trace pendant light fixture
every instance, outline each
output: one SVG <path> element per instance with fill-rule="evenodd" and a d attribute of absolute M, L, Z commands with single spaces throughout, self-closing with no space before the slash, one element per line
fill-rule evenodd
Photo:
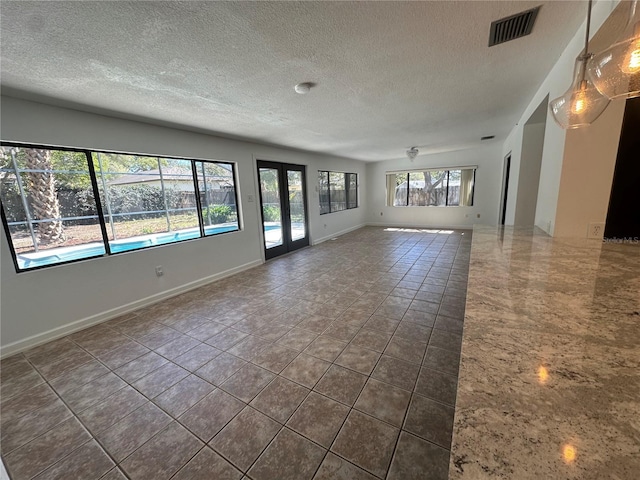
<path fill-rule="evenodd" d="M 619 39 L 610 47 L 594 56 L 588 68 L 588 72 L 596 88 L 603 94 L 609 98 L 632 98 L 640 96 L 640 6 L 636 0 L 631 3 L 630 13 L 627 24 Z"/>
<path fill-rule="evenodd" d="M 556 122 L 564 129 L 571 129 L 586 126 L 592 123 L 599 117 L 609 104 L 609 99 L 601 94 L 587 75 L 587 65 L 593 56 L 588 50 L 592 2 L 589 0 L 588 9 L 584 52 L 576 60 L 573 83 L 565 94 L 551 101 L 550 108 Z"/>

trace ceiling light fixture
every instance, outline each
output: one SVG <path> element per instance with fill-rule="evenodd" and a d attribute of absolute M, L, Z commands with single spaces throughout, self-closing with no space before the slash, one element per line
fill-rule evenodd
<path fill-rule="evenodd" d="M 584 53 L 577 57 L 575 66 L 573 83 L 569 89 L 561 96 L 551 101 L 549 105 L 555 121 L 564 129 L 571 129 L 586 126 L 592 123 L 599 117 L 609 104 L 609 99 L 601 94 L 587 75 L 587 63 L 593 58 L 593 54 L 589 53 L 588 47 L 592 4 L 592 0 L 589 0 L 587 18 Z"/>
<path fill-rule="evenodd" d="M 406 151 L 406 154 L 410 161 L 413 161 L 416 157 L 418 155 L 419 151 L 416 147 L 411 147 L 410 149 Z"/>
<path fill-rule="evenodd" d="M 304 82 L 296 85 L 294 87 L 295 92 L 302 95 L 309 93 L 313 85 L 311 82 Z"/>
<path fill-rule="evenodd" d="M 596 88 L 604 95 L 611 99 L 618 98 L 632 98 L 640 96 L 640 8 L 638 0 L 634 0 L 631 5 L 629 18 L 621 36 L 613 45 L 594 56 L 589 65 L 588 72 Z"/>

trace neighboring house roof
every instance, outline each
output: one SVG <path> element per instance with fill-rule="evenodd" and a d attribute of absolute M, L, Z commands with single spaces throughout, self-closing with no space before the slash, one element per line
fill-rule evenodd
<path fill-rule="evenodd" d="M 126 185 L 139 184 L 151 182 L 157 182 L 161 180 L 160 169 L 155 169 L 142 172 L 124 175 L 116 179 L 107 182 L 108 185 Z M 193 182 L 193 178 L 191 170 L 174 167 L 162 168 L 162 178 L 164 181 L 177 182 Z M 207 180 L 211 180 L 221 184 L 229 183 L 229 179 L 224 177 L 216 176 L 207 176 Z"/>

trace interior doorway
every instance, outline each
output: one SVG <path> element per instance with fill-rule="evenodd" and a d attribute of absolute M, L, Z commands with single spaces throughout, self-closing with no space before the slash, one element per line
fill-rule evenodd
<path fill-rule="evenodd" d="M 512 188 L 516 188 L 515 203 L 510 206 L 510 211 L 514 211 L 514 225 L 533 227 L 536 223 L 536 215 L 540 185 L 546 123 L 548 112 L 548 94 L 541 102 L 523 126 L 521 153 L 516 177 L 515 164 L 513 172 L 516 183 Z"/>
<path fill-rule="evenodd" d="M 308 230 L 308 214 L 306 198 L 306 167 L 302 165 L 297 165 L 258 160 L 257 164 L 260 189 L 260 199 L 264 238 L 265 260 L 309 245 Z"/>
<path fill-rule="evenodd" d="M 504 159 L 503 175 L 502 190 L 502 198 L 500 206 L 500 212 L 499 216 L 500 220 L 500 225 L 505 225 L 506 217 L 507 206 L 508 192 L 510 173 L 511 163 L 511 151 Z"/>

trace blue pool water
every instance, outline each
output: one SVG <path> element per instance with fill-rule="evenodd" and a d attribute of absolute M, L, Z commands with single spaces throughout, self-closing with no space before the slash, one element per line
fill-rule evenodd
<path fill-rule="evenodd" d="M 25 269 L 66 262 L 79 259 L 103 255 L 106 253 L 103 244 L 93 245 L 80 246 L 71 248 L 56 252 L 53 249 L 49 255 L 43 255 L 42 253 L 21 255 L 17 256 L 18 264 L 21 269 Z M 171 232 L 154 235 L 143 238 L 111 241 L 109 242 L 110 248 L 112 253 L 124 252 L 152 246 L 156 246 L 184 240 L 199 238 L 200 234 L 199 229 L 190 229 L 178 232 Z M 205 234 L 210 235 L 234 231 L 238 231 L 238 227 L 234 225 L 227 226 L 211 226 L 205 227 Z"/>

